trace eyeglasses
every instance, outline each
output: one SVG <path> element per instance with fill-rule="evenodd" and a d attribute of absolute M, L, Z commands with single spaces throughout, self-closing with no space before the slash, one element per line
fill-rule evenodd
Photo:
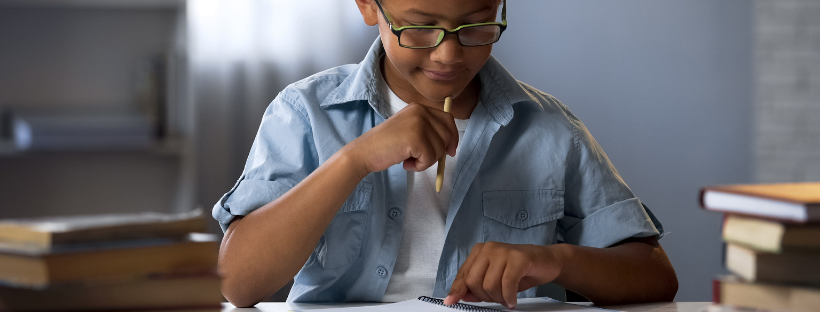
<path fill-rule="evenodd" d="M 507 26 L 506 15 L 506 0 L 502 0 L 502 23 L 495 22 L 471 24 L 463 25 L 451 30 L 437 26 L 405 26 L 396 28 L 389 16 L 382 7 L 379 0 L 375 0 L 376 3 L 388 24 L 393 34 L 397 36 L 400 47 L 415 49 L 421 49 L 437 47 L 443 40 L 446 35 L 453 34 L 457 36 L 459 43 L 463 46 L 472 47 L 492 44 L 498 41 L 501 35 Z"/>

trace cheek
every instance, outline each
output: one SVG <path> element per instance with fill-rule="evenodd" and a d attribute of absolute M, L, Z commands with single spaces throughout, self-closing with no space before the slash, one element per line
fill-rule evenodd
<path fill-rule="evenodd" d="M 477 72 L 486 62 L 489 58 L 491 54 L 492 50 L 492 45 L 486 45 L 488 46 L 476 47 L 467 49 L 464 53 L 464 59 L 470 69 Z"/>
<path fill-rule="evenodd" d="M 419 72 L 419 68 L 424 64 L 425 55 L 414 50 L 404 48 L 397 46 L 395 50 L 390 53 L 391 57 L 391 60 L 396 68 L 405 76 L 411 76 Z"/>

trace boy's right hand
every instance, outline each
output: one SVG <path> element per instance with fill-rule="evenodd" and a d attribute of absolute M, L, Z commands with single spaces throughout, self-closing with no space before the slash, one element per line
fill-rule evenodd
<path fill-rule="evenodd" d="M 434 164 L 446 153 L 451 156 L 455 156 L 459 138 L 453 115 L 441 110 L 414 103 L 411 103 L 381 124 L 368 131 L 344 147 L 367 173 L 382 171 L 399 162 L 404 162 L 404 169 L 410 171 L 423 171 Z"/>

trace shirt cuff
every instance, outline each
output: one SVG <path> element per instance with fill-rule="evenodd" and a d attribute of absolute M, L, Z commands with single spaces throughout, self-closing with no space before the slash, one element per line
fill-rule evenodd
<path fill-rule="evenodd" d="M 602 248 L 611 246 L 627 238 L 638 237 L 661 236 L 663 227 L 650 211 L 642 204 L 638 198 L 631 198 L 600 209 L 582 219 L 566 216 L 562 220 L 566 227 L 565 242 L 574 245 Z"/>
<path fill-rule="evenodd" d="M 212 214 L 214 218 L 218 221 L 223 232 L 226 231 L 231 222 L 238 216 L 244 216 L 274 200 L 288 191 L 290 187 L 277 181 L 255 180 L 246 180 L 243 175 L 232 190 L 227 193 L 215 204 Z"/>

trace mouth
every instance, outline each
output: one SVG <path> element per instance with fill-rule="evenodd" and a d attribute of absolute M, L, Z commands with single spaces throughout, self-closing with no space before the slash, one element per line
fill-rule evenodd
<path fill-rule="evenodd" d="M 449 81 L 453 80 L 459 76 L 464 70 L 450 71 L 437 71 L 422 69 L 422 70 L 427 77 L 432 80 L 445 81 Z"/>

